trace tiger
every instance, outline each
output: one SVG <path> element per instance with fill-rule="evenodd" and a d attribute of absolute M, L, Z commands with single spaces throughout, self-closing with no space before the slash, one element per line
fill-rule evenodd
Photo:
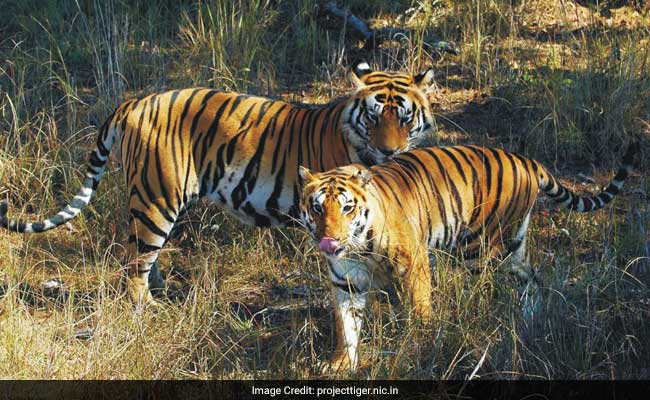
<path fill-rule="evenodd" d="M 241 222 L 260 227 L 285 226 L 297 220 L 299 199 L 298 166 L 305 165 L 317 172 L 352 163 L 371 165 L 417 146 L 434 132 L 434 117 L 426 94 L 434 83 L 434 70 L 430 68 L 416 75 L 397 72 L 375 71 L 364 61 L 355 64 L 350 75 L 355 88 L 352 94 L 325 105 L 300 104 L 207 88 L 198 88 L 174 90 L 122 102 L 98 130 L 96 144 L 90 154 L 82 187 L 71 201 L 55 215 L 36 223 L 9 219 L 7 201 L 0 203 L 0 226 L 14 232 L 27 233 L 42 233 L 58 227 L 76 217 L 90 201 L 105 171 L 113 147 L 118 146 L 118 158 L 123 167 L 128 197 L 127 293 L 135 304 L 157 304 L 150 290 L 164 285 L 156 260 L 179 216 L 200 199 L 205 198 L 217 204 Z"/>
<path fill-rule="evenodd" d="M 302 189 L 300 205 L 301 223 L 311 235 L 327 262 L 334 307 L 337 342 L 330 364 L 333 369 L 349 368 L 354 372 L 359 362 L 358 348 L 363 312 L 374 289 L 379 289 L 392 277 L 396 277 L 412 307 L 413 313 L 425 323 L 432 318 L 432 270 L 429 254 L 439 250 L 458 255 L 465 260 L 475 259 L 480 254 L 507 261 L 516 277 L 536 286 L 536 279 L 527 256 L 526 237 L 532 209 L 540 190 L 560 205 L 579 212 L 590 212 L 601 208 L 611 201 L 621 188 L 631 169 L 633 153 L 631 145 L 623 160 L 622 165 L 609 185 L 597 196 L 581 197 L 566 189 L 539 161 L 500 149 L 468 145 L 447 147 L 423 147 L 396 155 L 384 163 L 372 166 L 353 164 L 318 173 L 302 166 L 298 170 Z"/>

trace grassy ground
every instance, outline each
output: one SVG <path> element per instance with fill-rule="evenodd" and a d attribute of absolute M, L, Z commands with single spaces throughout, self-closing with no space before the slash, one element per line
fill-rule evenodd
<path fill-rule="evenodd" d="M 368 53 L 332 18 L 319 12 L 317 1 L 216 0 L 204 3 L 167 1 L 137 6 L 119 0 L 42 2 L 29 0 L 9 2 L 2 7 L 0 33 L 0 195 L 30 219 L 51 214 L 75 194 L 95 130 L 122 99 L 166 89 L 202 85 L 318 104 L 350 91 L 346 67 L 362 57 L 378 68 L 413 71 L 432 64 L 437 70 L 437 88 L 431 95 L 442 143 L 491 143 L 540 159 L 576 191 L 594 191 L 607 181 L 627 141 L 635 134 L 640 142 L 639 165 L 620 198 L 604 210 L 586 216 L 557 210 L 542 201 L 537 208 L 530 236 L 532 258 L 543 280 L 544 312 L 532 323 L 524 324 L 512 280 L 492 267 L 472 276 L 452 259 L 439 256 L 435 273 L 435 323 L 427 327 L 409 324 L 397 300 L 384 302 L 381 314 L 369 317 L 362 355 L 368 365 L 357 377 L 388 378 L 650 378 L 650 224 L 648 162 L 650 99 L 650 17 L 630 7 L 608 9 L 588 8 L 568 0 L 511 2 L 498 0 L 428 1 L 349 1 L 350 9 L 376 26 L 408 27 L 414 35 Z M 135 313 L 124 295 L 120 260 L 124 252 L 126 217 L 121 169 L 113 163 L 90 207 L 70 225 L 43 236 L 22 236 L 0 231 L 0 378 L 268 378 L 318 376 L 319 366 L 333 348 L 332 315 L 324 266 L 306 235 L 297 230 L 262 230 L 243 226 L 206 203 L 194 209 L 182 235 L 171 243 L 161 260 L 170 303 L 157 312 Z M 460 56 L 438 55 L 427 43 L 436 36 L 457 42 L 463 51 Z"/>

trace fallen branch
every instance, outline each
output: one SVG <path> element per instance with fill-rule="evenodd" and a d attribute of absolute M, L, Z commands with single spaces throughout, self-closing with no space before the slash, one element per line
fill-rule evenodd
<path fill-rule="evenodd" d="M 346 23 L 364 38 L 364 44 L 363 48 L 367 50 L 371 50 L 377 47 L 383 42 L 387 40 L 398 40 L 402 38 L 411 36 L 411 32 L 406 29 L 390 27 L 374 30 L 369 28 L 368 24 L 362 19 L 353 14 L 347 9 L 341 8 L 333 0 L 322 4 L 323 9 L 329 13 L 346 21 Z M 426 44 L 439 51 L 456 55 L 460 54 L 460 49 L 454 44 L 450 42 L 441 40 L 432 40 Z"/>

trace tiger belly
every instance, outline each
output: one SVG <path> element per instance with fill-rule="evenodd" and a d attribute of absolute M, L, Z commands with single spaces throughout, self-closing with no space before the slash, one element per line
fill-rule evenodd
<path fill-rule="evenodd" d="M 465 233 L 456 231 L 453 226 L 446 227 L 442 226 L 435 226 L 431 231 L 431 235 L 428 239 L 427 245 L 430 251 L 439 250 L 449 251 L 450 252 L 456 249 L 459 237 L 462 237 Z"/>
<path fill-rule="evenodd" d="M 285 185 L 278 193 L 274 193 L 275 187 L 275 180 L 257 180 L 251 189 L 249 179 L 244 178 L 244 168 L 232 170 L 224 175 L 216 189 L 205 195 L 211 200 L 220 205 L 223 209 L 243 223 L 260 227 L 272 227 L 286 224 L 290 220 L 289 213 L 293 205 L 293 190 Z M 277 206 L 273 207 L 270 205 L 277 202 Z"/>

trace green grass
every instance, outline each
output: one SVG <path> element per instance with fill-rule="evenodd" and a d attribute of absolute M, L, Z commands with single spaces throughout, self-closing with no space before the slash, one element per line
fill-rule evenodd
<path fill-rule="evenodd" d="M 349 7 L 375 27 L 394 26 L 411 28 L 413 36 L 371 52 L 361 50 L 356 39 L 341 34 L 340 24 L 318 13 L 316 1 L 168 1 L 136 6 L 124 1 L 70 1 L 56 3 L 12 2 L 0 11 L 4 24 L 0 29 L 0 197 L 10 200 L 14 214 L 33 218 L 55 212 L 77 191 L 95 130 L 122 99 L 166 89 L 200 85 L 319 104 L 349 92 L 348 65 L 363 57 L 376 67 L 417 72 L 427 65 L 435 66 L 437 86 L 431 95 L 442 143 L 470 142 L 502 146 L 539 159 L 576 191 L 595 191 L 609 179 L 625 144 L 634 136 L 641 143 L 637 169 L 614 204 L 594 214 L 579 215 L 553 209 L 547 201 L 539 203 L 530 232 L 530 253 L 543 281 L 544 311 L 532 324 L 523 321 L 514 280 L 493 265 L 473 275 L 451 257 L 439 256 L 434 276 L 434 322 L 428 327 L 409 322 L 397 295 L 382 303 L 380 313 L 369 314 L 362 351 L 367 367 L 356 376 L 378 378 L 532 378 L 567 379 L 650 378 L 649 273 L 648 145 L 650 82 L 647 74 L 650 19 L 627 8 L 613 10 L 611 18 L 568 1 L 510 2 L 494 0 L 348 2 Z M 166 305 L 156 312 L 136 313 L 124 295 L 122 265 L 127 215 L 121 167 L 113 163 L 88 209 L 69 226 L 39 237 L 0 233 L 0 378 L 315 378 L 333 348 L 334 336 L 327 275 L 312 241 L 299 229 L 263 230 L 240 225 L 212 205 L 202 204 L 193 210 L 182 236 L 169 244 L 160 261 L 167 282 Z M 458 42 L 463 52 L 460 56 L 438 55 L 428 44 L 435 36 Z M 63 290 L 44 288 L 43 283 L 55 279 L 63 282 Z M 573 179 L 579 173 L 595 178 L 598 184 Z"/>

